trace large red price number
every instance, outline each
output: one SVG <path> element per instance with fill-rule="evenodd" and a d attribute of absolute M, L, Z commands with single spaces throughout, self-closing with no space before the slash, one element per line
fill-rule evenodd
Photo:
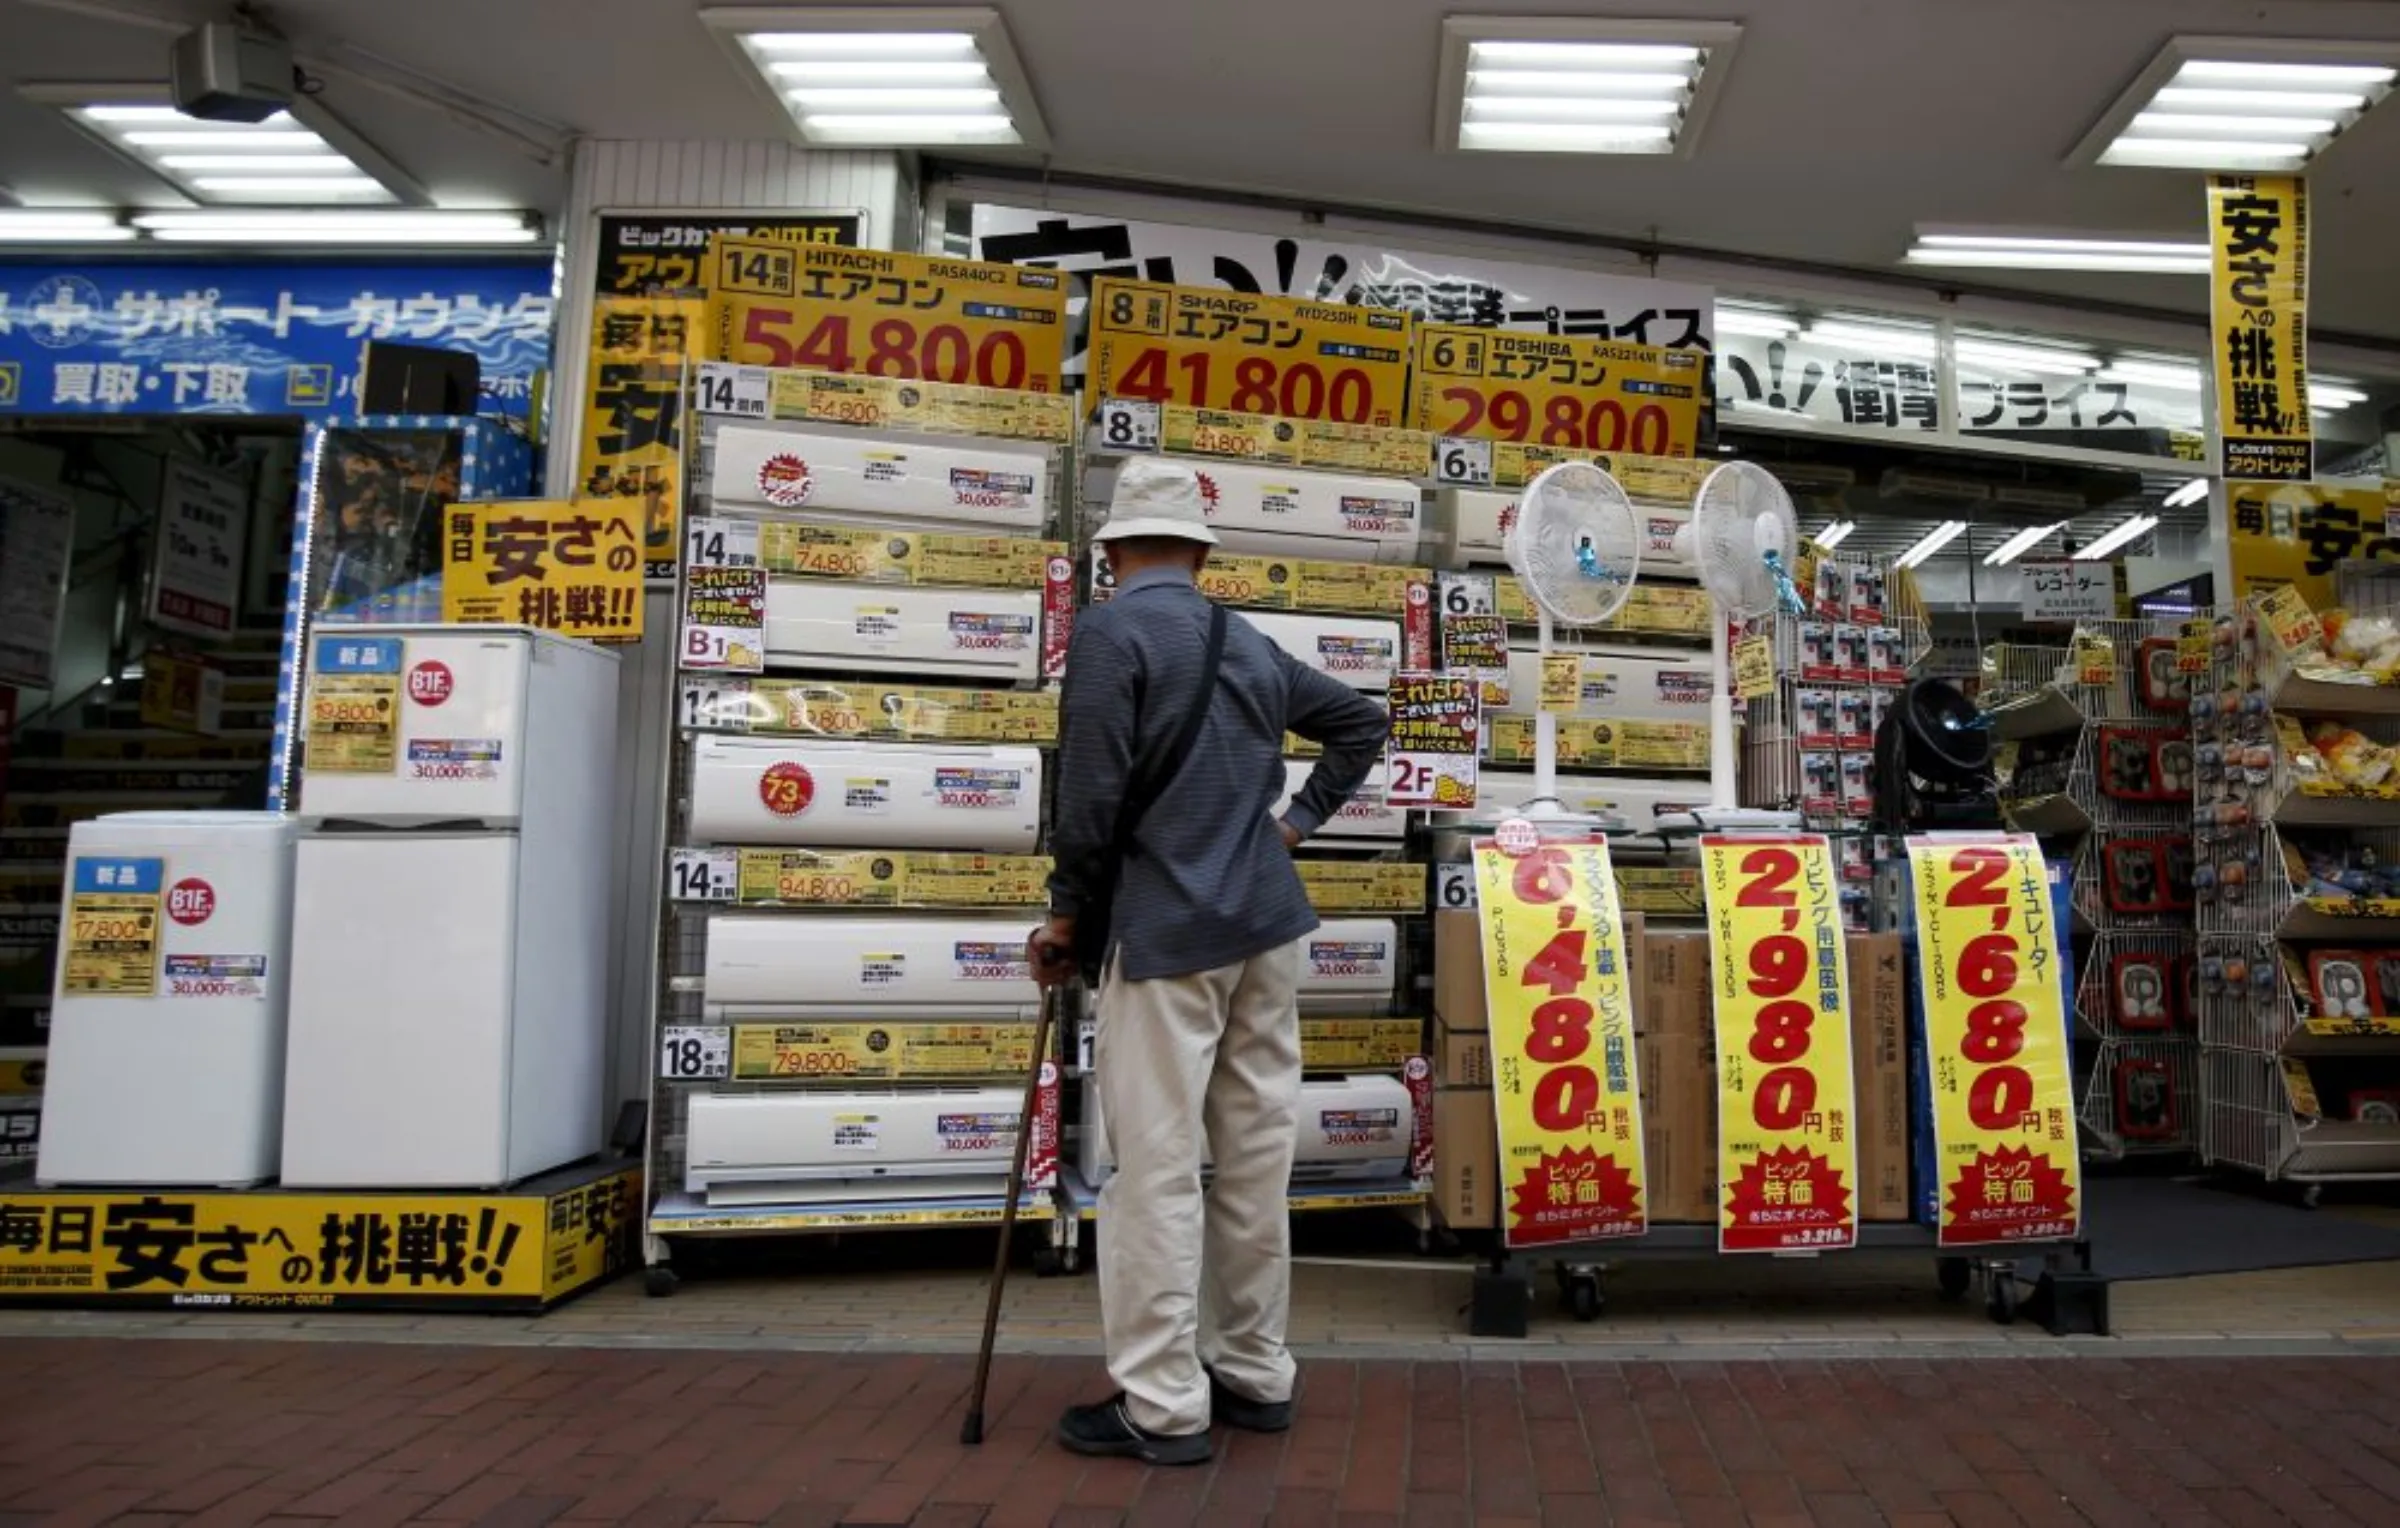
<path fill-rule="evenodd" d="M 1545 1130 L 1561 1132 L 1581 1129 L 1600 1103 L 1600 1079 L 1590 1066 L 1577 1064 L 1590 1048 L 1594 1006 L 1579 993 L 1589 977 L 1588 930 L 1564 926 L 1524 965 L 1520 983 L 1551 994 L 1535 1008 L 1524 1047 L 1527 1058 L 1545 1069 L 1535 1083 L 1530 1102 L 1534 1120 Z M 1564 848 L 1541 845 L 1518 862 L 1512 875 L 1515 896 L 1529 905 L 1558 904 L 1573 887 L 1573 872 Z"/>
<path fill-rule="evenodd" d="M 1752 1091 L 1753 1118 L 1764 1130 L 1787 1131 L 1798 1128 L 1817 1103 L 1817 1079 L 1803 1063 L 1810 1049 L 1816 1010 L 1805 997 L 1794 997 L 1808 977 L 1811 963 L 1808 942 L 1792 932 L 1770 935 L 1749 947 L 1748 990 L 1753 997 L 1765 1000 L 1755 1015 L 1747 1049 L 1752 1059 L 1769 1068 Z M 1788 848 L 1757 848 L 1743 858 L 1738 869 L 1748 879 L 1736 896 L 1736 906 L 1792 910 L 1796 922 L 1797 895 L 1787 887 L 1800 876 L 1800 858 Z"/>
<path fill-rule="evenodd" d="M 764 355 L 766 365 L 1013 389 L 1028 386 L 1029 360 L 1022 337 L 1008 330 L 994 330 L 977 339 L 955 324 L 942 323 L 920 330 L 913 321 L 897 317 L 878 320 L 867 329 L 864 355 L 854 350 L 852 318 L 845 314 L 823 315 L 797 344 L 787 336 L 798 327 L 799 315 L 792 310 L 753 304 L 744 313 L 742 341 Z M 1031 385 L 1046 391 L 1046 384 L 1037 379 Z"/>
<path fill-rule="evenodd" d="M 1996 1131 L 2015 1127 L 2034 1104 L 2034 1081 L 2027 1068 L 2011 1064 L 2023 1049 L 2028 1013 L 2024 1006 L 2003 996 L 2017 986 L 2019 942 L 2014 932 L 1996 931 L 1970 939 L 1959 953 L 1953 977 L 1959 990 L 1978 1001 L 1969 1013 L 1959 1055 L 1976 1071 L 1967 1096 L 1968 1117 L 1980 1128 Z M 1958 879 L 1946 889 L 1945 905 L 1953 908 L 2006 906 L 2009 856 L 1997 847 L 1969 847 L 1954 853 L 1949 869 Z"/>
<path fill-rule="evenodd" d="M 1671 424 L 1665 408 L 1647 403 L 1629 411 L 1615 398 L 1599 398 L 1586 406 L 1576 395 L 1558 394 L 1550 396 L 1543 405 L 1539 443 L 1597 452 L 1628 452 L 1663 456 L 1671 450 Z M 1534 408 L 1525 394 L 1511 390 L 1487 391 L 1477 388 L 1457 386 L 1443 389 L 1442 400 L 1462 407 L 1455 420 L 1435 433 L 1451 436 L 1483 435 L 1513 442 L 1524 442 L 1534 427 Z"/>
<path fill-rule="evenodd" d="M 1302 360 L 1283 365 L 1265 356 L 1244 357 L 1233 367 L 1231 395 L 1220 400 L 1211 390 L 1214 357 L 1206 353 L 1188 353 L 1175 357 L 1172 364 L 1182 377 L 1171 377 L 1168 351 L 1156 347 L 1140 350 L 1110 389 L 1115 396 L 1165 403 L 1172 402 L 1295 419 L 1329 419 L 1344 423 L 1368 423 L 1373 406 L 1373 384 L 1367 373 L 1357 367 L 1340 367 L 1329 377 L 1315 362 Z"/>

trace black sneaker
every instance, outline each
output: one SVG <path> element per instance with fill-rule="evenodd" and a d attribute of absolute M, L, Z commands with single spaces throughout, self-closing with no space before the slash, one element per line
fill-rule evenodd
<path fill-rule="evenodd" d="M 1209 1434 L 1167 1435 L 1149 1433 L 1133 1422 L 1126 1408 L 1124 1393 L 1120 1392 L 1103 1403 L 1068 1408 L 1057 1427 L 1057 1440 L 1068 1450 L 1082 1455 L 1128 1457 L 1153 1465 L 1184 1466 L 1207 1463 L 1213 1455 Z"/>
<path fill-rule="evenodd" d="M 1261 1402 L 1244 1397 L 1227 1386 L 1213 1370 L 1205 1370 L 1209 1380 L 1212 1416 L 1214 1420 L 1239 1429 L 1259 1433 L 1280 1433 L 1290 1430 L 1293 1418 L 1293 1403 L 1289 1400 L 1281 1402 Z"/>

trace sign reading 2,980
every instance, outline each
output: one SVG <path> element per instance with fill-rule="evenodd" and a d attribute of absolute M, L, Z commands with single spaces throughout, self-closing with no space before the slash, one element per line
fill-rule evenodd
<path fill-rule="evenodd" d="M 1387 426 L 1404 424 L 1413 319 L 1405 312 L 1101 277 L 1093 281 L 1089 311 L 1088 407 L 1110 398 L 1137 399 L 1285 418 Z"/>
<path fill-rule="evenodd" d="M 879 251 L 719 236 L 710 247 L 709 357 L 739 363 L 1051 393 L 1060 392 L 1066 312 L 1066 279 L 1054 271 Z"/>

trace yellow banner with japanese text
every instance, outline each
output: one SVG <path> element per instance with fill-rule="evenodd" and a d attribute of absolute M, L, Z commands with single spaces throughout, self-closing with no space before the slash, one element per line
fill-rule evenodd
<path fill-rule="evenodd" d="M 1824 835 L 1779 836 L 1706 835 L 1701 840 L 1701 868 L 1710 946 L 1719 1112 L 1720 1252 L 1796 1252 L 1848 1248 L 1857 1241 L 1855 1106 L 1845 949 L 1834 862 Z"/>
<path fill-rule="evenodd" d="M 1405 425 L 1414 319 L 1406 312 L 1284 297 L 1158 284 L 1105 276 L 1094 279 L 1089 306 L 1087 410 L 1109 399 L 1145 400 L 1289 420 L 1321 420 L 1388 427 Z"/>
<path fill-rule="evenodd" d="M 1648 1211 L 1638 1071 L 1617 885 L 1603 837 L 1541 841 L 1520 821 L 1474 846 L 1498 1126 L 1499 1207 L 1504 1244 L 1517 1247 L 1639 1236 L 1647 1230 Z"/>
<path fill-rule="evenodd" d="M 1975 842 L 1949 837 L 1911 837 L 1907 841 L 1916 905 L 1920 989 L 1930 1070 L 1939 1244 L 1947 1247 L 2067 1239 L 2078 1234 L 2082 1216 L 2080 1164 L 2059 935 L 2048 874 L 2037 839 L 2030 835 L 1997 835 Z"/>
<path fill-rule="evenodd" d="M 22 1192 L 0 1207 L 0 1300 L 266 1309 L 479 1306 L 537 1309 L 629 1266 L 643 1179 L 639 1167 L 627 1166 L 544 1190 L 505 1194 L 420 1195 L 180 1192 Z"/>
<path fill-rule="evenodd" d="M 453 623 L 522 625 L 601 642 L 638 642 L 643 632 L 643 538 L 632 512 L 613 501 L 522 500 L 455 504 L 445 512 L 444 620 Z"/>
<path fill-rule="evenodd" d="M 2306 180 L 2297 176 L 2214 175 L 2208 179 L 2207 202 L 2211 257 L 2211 341 L 2222 447 L 2219 473 L 2228 480 L 2306 481 L 2315 474 L 2307 370 L 2309 210 Z"/>
<path fill-rule="evenodd" d="M 1704 358 L 1701 354 L 1584 337 L 1427 324 L 1417 330 L 1412 426 L 1442 437 L 1478 437 L 1589 452 L 1630 452 L 1653 457 L 1691 457 L 1699 429 Z"/>
<path fill-rule="evenodd" d="M 722 238 L 711 242 L 707 358 L 748 364 L 1059 394 L 1067 311 L 1067 278 L 1055 270 L 930 257 L 893 251 L 794 246 L 750 239 Z"/>
<path fill-rule="evenodd" d="M 2236 600 L 2288 585 L 2295 588 L 2313 609 L 2326 610 L 2338 606 L 2336 570 L 2349 559 L 2400 561 L 2400 542 L 2387 534 L 2387 514 L 2400 484 L 2388 480 L 2381 486 L 2344 486 L 2327 483 L 2227 482 L 2228 557 Z"/>

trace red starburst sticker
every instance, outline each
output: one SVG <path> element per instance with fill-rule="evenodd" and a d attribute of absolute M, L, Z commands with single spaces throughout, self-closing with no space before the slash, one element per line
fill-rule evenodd
<path fill-rule="evenodd" d="M 813 800 L 814 782 L 811 773 L 799 763 L 785 761 L 769 766 L 762 774 L 759 786 L 760 799 L 770 812 L 780 817 L 794 817 L 807 810 Z"/>
<path fill-rule="evenodd" d="M 1220 507 L 1221 489 L 1214 476 L 1204 472 L 1196 472 L 1195 476 L 1203 503 L 1204 516 L 1213 516 Z"/>
<path fill-rule="evenodd" d="M 425 660 L 413 666 L 407 677 L 407 693 L 414 703 L 428 707 L 440 706 L 453 694 L 455 683 L 453 672 L 446 664 L 437 660 Z"/>
<path fill-rule="evenodd" d="M 1509 1246 L 1528 1246 L 1644 1234 L 1646 1217 L 1639 1203 L 1640 1190 L 1613 1156 L 1605 1156 L 1583 1147 L 1571 1147 L 1556 1153 L 1546 1153 L 1512 1186 L 1507 1239 Z"/>
<path fill-rule="evenodd" d="M 1940 1240 L 1945 1245 L 2060 1239 L 2073 1236 L 2080 1220 L 2074 1190 L 2066 1175 L 2048 1159 L 2022 1147 L 2003 1147 L 1997 1151 L 1979 1153 L 1947 1187 Z"/>
<path fill-rule="evenodd" d="M 1495 830 L 1494 841 L 1501 852 L 1511 858 L 1520 858 L 1532 852 L 1539 844 L 1538 831 L 1529 819 L 1514 817 L 1503 821 Z"/>
<path fill-rule="evenodd" d="M 195 926 L 205 923 L 213 915 L 217 899 L 212 885 L 204 879 L 189 876 L 169 887 L 166 909 L 171 919 L 180 925 Z"/>
<path fill-rule="evenodd" d="M 1850 1188 L 1842 1182 L 1829 1161 L 1809 1149 L 1796 1147 L 1765 1152 L 1741 1167 L 1727 1197 L 1731 1222 L 1721 1229 L 1721 1247 L 1727 1251 L 1801 1251 L 1850 1246 L 1855 1240 Z"/>
<path fill-rule="evenodd" d="M 791 453 L 777 453 L 768 457 L 758 469 L 757 480 L 761 496 L 771 505 L 787 508 L 797 507 L 807 502 L 813 493 L 814 479 L 805 460 Z"/>

